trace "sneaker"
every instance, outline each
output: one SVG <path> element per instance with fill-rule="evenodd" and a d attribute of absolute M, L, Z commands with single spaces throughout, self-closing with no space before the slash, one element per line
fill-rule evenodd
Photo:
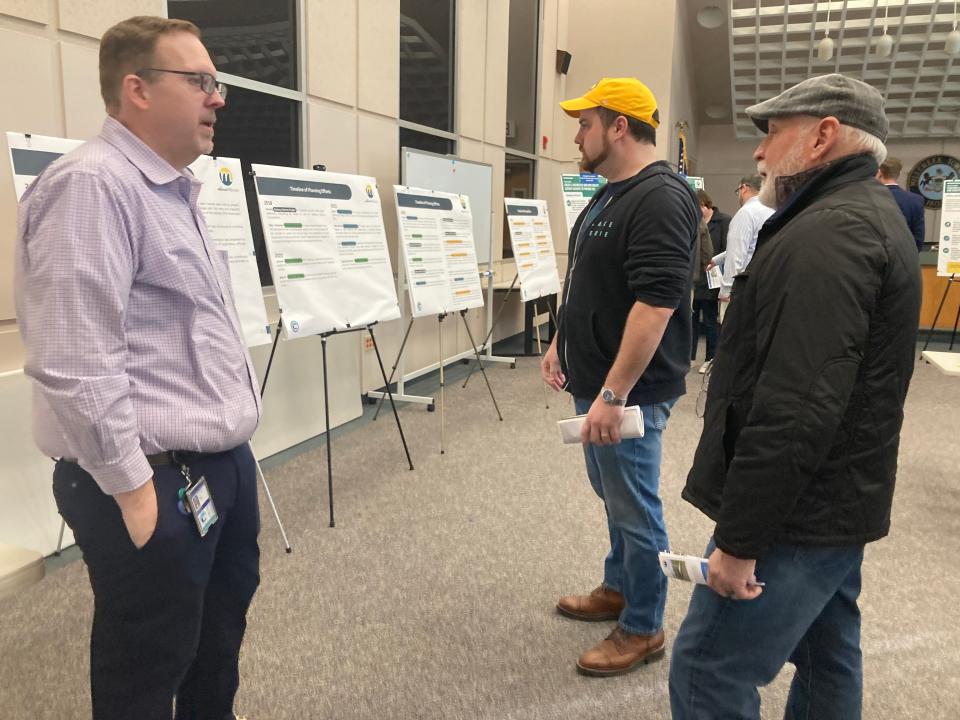
<path fill-rule="evenodd" d="M 625 606 L 625 599 L 622 593 L 600 585 L 588 595 L 578 595 L 561 597 L 557 604 L 557 609 L 561 614 L 578 620 L 593 621 L 617 620 Z"/>
<path fill-rule="evenodd" d="M 699 374 L 706 374 L 710 369 L 712 365 L 713 359 L 705 361 L 698 370 Z"/>

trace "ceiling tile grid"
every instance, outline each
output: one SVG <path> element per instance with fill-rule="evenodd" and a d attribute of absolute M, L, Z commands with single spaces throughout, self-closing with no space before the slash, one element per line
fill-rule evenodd
<path fill-rule="evenodd" d="M 955 27 L 955 4 L 953 0 L 824 0 L 809 2 L 792 2 L 781 0 L 729 0 L 729 41 L 732 101 L 737 137 L 752 138 L 759 134 L 744 110 L 809 77 L 836 72 L 866 81 L 882 92 L 891 128 L 890 138 L 920 138 L 953 137 L 960 135 L 960 56 L 951 56 L 943 49 L 949 32 Z M 817 58 L 817 44 L 827 31 L 834 44 L 833 58 L 823 62 Z M 885 58 L 875 53 L 876 40 L 886 32 L 893 38 L 892 52 Z"/>

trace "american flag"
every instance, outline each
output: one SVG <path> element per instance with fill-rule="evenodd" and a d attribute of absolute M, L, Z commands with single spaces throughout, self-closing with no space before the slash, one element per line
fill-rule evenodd
<path fill-rule="evenodd" d="M 678 173 L 684 176 L 688 175 L 688 161 L 686 147 L 686 140 L 684 128 L 680 127 L 678 134 L 678 159 L 677 163 L 678 169 Z"/>

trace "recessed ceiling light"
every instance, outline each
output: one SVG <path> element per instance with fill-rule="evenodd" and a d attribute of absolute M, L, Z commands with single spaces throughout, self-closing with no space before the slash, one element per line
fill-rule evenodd
<path fill-rule="evenodd" d="M 707 116 L 712 119 L 721 119 L 728 116 L 728 110 L 723 104 L 710 104 L 705 107 L 704 111 Z"/>
<path fill-rule="evenodd" d="M 713 5 L 701 8 L 697 13 L 697 20 L 698 24 L 707 29 L 715 29 L 723 26 L 726 22 L 726 14 L 720 7 Z"/>

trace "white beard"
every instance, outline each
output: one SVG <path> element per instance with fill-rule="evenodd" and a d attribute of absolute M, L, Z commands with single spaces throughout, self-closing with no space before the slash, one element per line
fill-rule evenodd
<path fill-rule="evenodd" d="M 798 144 L 791 147 L 789 152 L 780 160 L 779 165 L 775 170 L 768 165 L 762 169 L 758 164 L 758 173 L 766 172 L 759 194 L 759 199 L 762 204 L 773 209 L 778 209 L 777 192 L 776 182 L 778 178 L 796 174 L 805 169 L 802 158 L 803 150 L 802 146 Z"/>

